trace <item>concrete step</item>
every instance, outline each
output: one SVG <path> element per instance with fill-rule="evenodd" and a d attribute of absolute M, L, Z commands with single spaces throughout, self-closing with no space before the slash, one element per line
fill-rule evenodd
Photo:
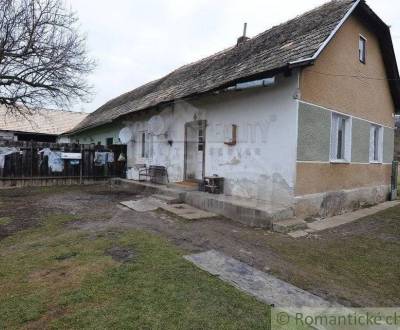
<path fill-rule="evenodd" d="M 155 194 L 160 195 L 172 197 L 178 200 L 180 201 L 178 202 L 183 202 L 185 197 L 186 192 L 185 191 L 176 189 L 163 187 L 163 188 L 158 190 Z"/>
<path fill-rule="evenodd" d="M 173 183 L 168 183 L 167 186 L 168 188 L 175 189 L 188 192 L 189 191 L 197 191 L 199 190 L 199 186 L 198 183 L 191 182 L 185 183 L 187 182 L 177 182 Z"/>
<path fill-rule="evenodd" d="M 182 203 L 182 201 L 180 197 L 175 195 L 176 196 L 173 196 L 165 194 L 154 194 L 150 196 L 152 197 L 152 198 L 160 201 L 166 204 L 178 204 Z"/>
<path fill-rule="evenodd" d="M 273 226 L 273 231 L 280 233 L 286 234 L 290 232 L 297 231 L 308 228 L 307 224 L 304 220 L 296 218 L 292 218 L 290 219 L 274 221 Z"/>
<path fill-rule="evenodd" d="M 185 203 L 197 208 L 221 215 L 250 227 L 271 229 L 274 221 L 284 220 L 293 217 L 294 213 L 292 208 L 282 206 L 282 207 L 270 205 L 266 202 L 223 195 L 216 195 L 197 191 L 195 192 L 186 192 L 184 199 Z"/>

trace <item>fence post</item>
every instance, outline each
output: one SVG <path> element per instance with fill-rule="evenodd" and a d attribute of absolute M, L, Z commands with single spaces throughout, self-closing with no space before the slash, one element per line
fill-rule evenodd
<path fill-rule="evenodd" d="M 398 170 L 399 162 L 397 161 L 393 161 L 392 163 L 392 167 L 391 186 L 391 194 L 390 198 L 393 202 L 393 200 L 397 200 L 398 189 L 397 185 L 398 177 Z"/>
<path fill-rule="evenodd" d="M 80 167 L 80 184 L 83 184 L 83 159 L 84 161 L 83 153 L 84 153 L 83 149 L 83 145 L 80 145 L 81 154 Z"/>
<path fill-rule="evenodd" d="M 30 148 L 31 155 L 30 159 L 31 161 L 30 164 L 31 162 L 30 166 L 31 164 L 30 169 L 30 176 L 32 179 L 33 175 L 33 142 L 31 139 Z"/>

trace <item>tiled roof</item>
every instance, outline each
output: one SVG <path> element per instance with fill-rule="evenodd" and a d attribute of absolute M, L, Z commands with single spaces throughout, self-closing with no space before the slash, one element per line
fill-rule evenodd
<path fill-rule="evenodd" d="M 32 113 L 25 113 L 21 115 L 14 112 L 7 111 L 6 107 L 0 107 L 0 130 L 11 131 L 57 135 L 64 133 L 70 130 L 87 117 L 87 113 L 56 110 L 39 110 Z"/>
<path fill-rule="evenodd" d="M 123 115 L 175 100 L 211 91 L 241 80 L 277 70 L 282 70 L 288 67 L 289 62 L 295 62 L 313 57 L 355 4 L 354 0 L 334 0 L 278 26 L 274 27 L 239 45 L 230 48 L 199 61 L 182 67 L 162 78 L 149 83 L 109 101 L 94 112 L 72 130 L 75 131 L 107 123 Z"/>

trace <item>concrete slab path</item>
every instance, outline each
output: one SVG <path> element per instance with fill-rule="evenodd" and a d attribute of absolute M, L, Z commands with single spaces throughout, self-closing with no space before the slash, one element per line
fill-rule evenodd
<path fill-rule="evenodd" d="M 273 304 L 277 307 L 295 308 L 312 307 L 318 308 L 333 307 L 334 305 L 321 298 L 281 280 L 271 275 L 258 270 L 248 265 L 214 250 L 211 250 L 206 252 L 187 256 L 184 258 L 200 268 L 218 277 L 245 292 L 268 304 Z"/>
<path fill-rule="evenodd" d="M 137 212 L 145 212 L 154 211 L 158 209 L 162 209 L 184 219 L 189 220 L 193 220 L 211 218 L 218 216 L 216 214 L 198 209 L 186 204 L 169 204 L 168 202 L 174 200 L 170 199 L 165 200 L 164 196 L 157 197 L 157 195 L 153 195 L 153 196 L 145 198 L 140 199 L 135 201 L 125 201 L 120 203 L 120 204 L 133 210 Z"/>
<path fill-rule="evenodd" d="M 316 221 L 308 224 L 308 228 L 307 232 L 315 232 L 337 227 L 355 221 L 364 217 L 372 215 L 378 212 L 395 206 L 400 204 L 400 201 L 391 201 L 382 203 L 372 207 L 363 209 L 353 212 Z"/>

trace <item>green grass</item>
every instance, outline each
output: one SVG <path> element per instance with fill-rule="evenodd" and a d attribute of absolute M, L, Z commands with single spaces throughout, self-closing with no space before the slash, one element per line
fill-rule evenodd
<path fill-rule="evenodd" d="M 7 225 L 12 222 L 12 219 L 8 217 L 0 217 L 0 225 Z"/>
<path fill-rule="evenodd" d="M 234 329 L 264 329 L 267 325 L 267 306 L 244 294 L 234 288 L 198 269 L 183 259 L 181 252 L 159 237 L 141 231 L 107 232 L 99 234 L 68 229 L 64 224 L 77 218 L 63 214 L 50 214 L 44 218 L 39 227 L 18 233 L 0 242 L 0 328 L 9 328 L 14 329 L 26 327 L 64 329 Z M 124 247 L 134 252 L 134 258 L 131 262 L 123 263 L 117 262 L 104 252 L 114 246 Z"/>
<path fill-rule="evenodd" d="M 395 207 L 361 219 L 349 226 L 339 227 L 335 230 L 317 233 L 320 237 L 316 239 L 284 239 L 272 237 L 266 242 L 266 248 L 271 249 L 281 257 L 282 261 L 286 261 L 297 269 L 288 280 L 292 283 L 307 290 L 319 289 L 329 293 L 334 293 L 336 297 L 349 301 L 354 305 L 377 307 L 387 307 L 398 306 L 400 302 L 398 286 L 400 282 L 400 214 L 400 207 Z M 286 274 L 276 270 L 278 277 L 285 278 Z"/>

